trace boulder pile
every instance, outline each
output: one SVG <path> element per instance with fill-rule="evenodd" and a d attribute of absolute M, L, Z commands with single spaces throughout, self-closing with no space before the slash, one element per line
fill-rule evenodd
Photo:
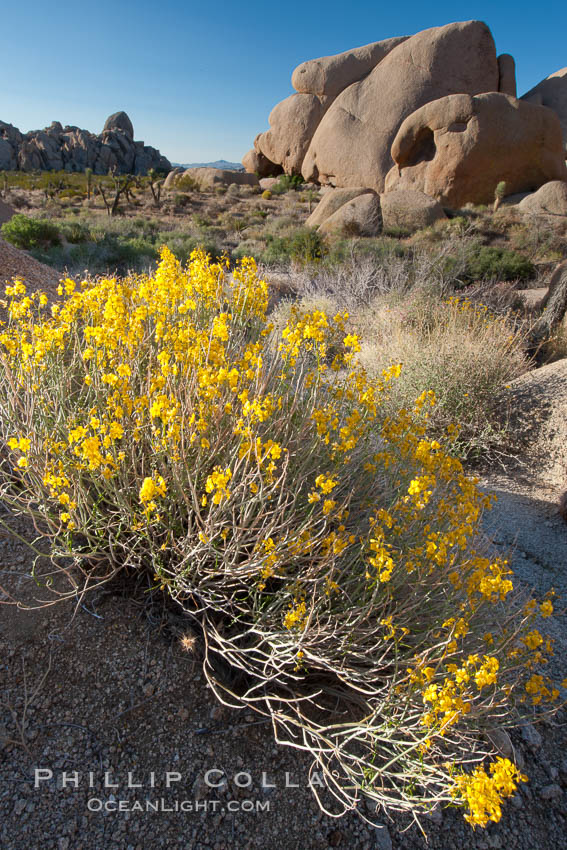
<path fill-rule="evenodd" d="M 126 112 L 116 112 L 107 119 L 101 134 L 97 135 L 74 126 L 63 126 L 55 120 L 48 128 L 23 134 L 13 125 L 0 121 L 0 170 L 19 170 L 23 171 L 50 170 L 76 172 L 91 168 L 95 174 L 105 174 L 111 171 L 120 174 L 146 174 L 151 168 L 168 170 L 172 167 L 169 162 L 158 150 L 134 139 L 133 125 Z"/>
<path fill-rule="evenodd" d="M 246 170 L 264 178 L 278 173 L 301 174 L 306 181 L 339 189 L 370 190 L 379 195 L 392 192 L 419 192 L 411 196 L 425 219 L 439 217 L 437 207 L 425 213 L 423 194 L 446 206 L 493 202 L 496 185 L 505 180 L 509 193 L 532 192 L 549 181 L 567 181 L 564 133 L 567 137 L 567 68 L 546 79 L 521 99 L 516 98 L 515 62 L 509 54 L 498 55 L 492 35 L 486 23 L 472 20 L 428 29 L 409 37 L 390 38 L 336 55 L 303 62 L 291 75 L 295 93 L 277 105 L 269 116 L 270 129 L 256 136 L 254 147 L 242 160 Z M 395 202 L 398 218 L 402 195 Z"/>

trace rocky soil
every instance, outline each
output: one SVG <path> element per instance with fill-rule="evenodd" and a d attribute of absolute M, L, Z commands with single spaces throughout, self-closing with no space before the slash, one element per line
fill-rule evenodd
<path fill-rule="evenodd" d="M 275 745 L 270 726 L 247 712 L 225 709 L 216 702 L 199 671 L 199 640 L 191 653 L 184 650 L 180 638 L 191 633 L 185 621 L 174 613 L 148 609 L 141 599 L 133 600 L 117 589 L 97 593 L 82 604 L 69 603 L 27 612 L 3 605 L 0 620 L 0 675 L 2 682 L 0 713 L 0 847 L 10 850 L 41 846 L 48 850 L 145 850 L 158 847 L 208 849 L 275 847 L 281 850 L 334 847 L 388 850 L 449 850 L 499 848 L 552 850 L 564 846 L 567 814 L 567 733 L 559 721 L 511 733 L 515 754 L 531 778 L 507 807 L 501 823 L 474 832 L 454 809 L 438 813 L 424 822 L 430 843 L 406 819 L 379 812 L 380 829 L 370 827 L 353 813 L 338 820 L 322 815 L 308 786 L 308 761 L 301 753 Z M 46 598 L 30 576 L 32 561 L 25 543 L 1 540 L 0 586 L 21 599 Z M 25 520 L 15 525 L 23 537 L 32 538 Z M 209 789 L 205 780 L 206 771 L 216 771 L 208 776 L 219 787 Z M 147 800 L 155 810 L 145 811 Z M 176 811 L 182 804 L 192 810 Z"/>
<path fill-rule="evenodd" d="M 0 238 L 0 281 L 10 281 L 15 277 L 24 280 L 29 295 L 39 289 L 55 297 L 58 284 L 62 274 L 56 270 L 37 261 L 27 253 L 16 248 L 4 240 Z"/>

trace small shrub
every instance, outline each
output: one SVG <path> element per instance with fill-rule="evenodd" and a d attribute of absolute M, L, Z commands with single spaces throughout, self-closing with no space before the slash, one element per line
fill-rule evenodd
<path fill-rule="evenodd" d="M 212 223 L 211 219 L 198 213 L 192 215 L 192 219 L 196 227 L 202 230 L 205 230 L 210 227 Z"/>
<path fill-rule="evenodd" d="M 266 234 L 266 248 L 262 255 L 262 261 L 268 265 L 291 261 L 300 264 L 312 263 L 320 261 L 327 251 L 327 244 L 324 238 L 315 230 L 308 228 L 299 228 L 291 231 L 288 235 L 281 237 L 270 233 Z"/>
<path fill-rule="evenodd" d="M 75 244 L 88 241 L 91 239 L 90 229 L 86 223 L 76 221 L 74 222 L 66 222 L 61 225 L 61 233 L 68 243 Z"/>
<path fill-rule="evenodd" d="M 0 230 L 4 238 L 18 248 L 26 250 L 37 248 L 44 248 L 60 244 L 60 237 L 57 227 L 47 220 L 31 218 L 22 214 L 16 214 L 8 221 L 3 224 Z"/>
<path fill-rule="evenodd" d="M 384 228 L 383 232 L 384 236 L 392 238 L 401 239 L 410 236 L 412 232 L 411 229 L 400 226 L 391 226 L 387 228 Z"/>
<path fill-rule="evenodd" d="M 174 187 L 181 192 L 187 193 L 200 191 L 200 185 L 195 178 L 188 174 L 181 174 L 174 181 Z"/>
<path fill-rule="evenodd" d="M 191 199 L 188 194 L 176 193 L 173 199 L 175 209 L 184 209 L 191 204 Z"/>
<path fill-rule="evenodd" d="M 277 183 L 273 185 L 271 190 L 273 194 L 280 195 L 292 190 L 294 191 L 298 190 L 303 184 L 303 178 L 299 175 L 291 175 L 283 174 L 280 175 Z"/>
<path fill-rule="evenodd" d="M 345 238 L 333 240 L 330 244 L 325 259 L 325 263 L 330 268 L 336 268 L 343 264 L 350 266 L 354 260 L 360 260 L 373 259 L 377 265 L 381 264 L 384 260 L 393 256 L 400 257 L 408 255 L 408 249 L 397 240 L 382 236 L 375 238 Z"/>
<path fill-rule="evenodd" d="M 512 281 L 517 280 L 527 280 L 533 278 L 535 274 L 535 268 L 531 260 L 519 253 L 508 249 L 491 246 L 481 246 L 470 253 L 463 277 L 471 281 L 490 280 Z"/>

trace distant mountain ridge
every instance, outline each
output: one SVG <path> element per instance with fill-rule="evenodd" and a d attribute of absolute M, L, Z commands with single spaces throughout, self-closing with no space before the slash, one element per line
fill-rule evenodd
<path fill-rule="evenodd" d="M 172 163 L 172 167 L 192 168 L 205 167 L 211 167 L 224 170 L 241 171 L 245 171 L 244 166 L 240 163 L 230 162 L 222 159 L 213 162 L 201 163 Z"/>

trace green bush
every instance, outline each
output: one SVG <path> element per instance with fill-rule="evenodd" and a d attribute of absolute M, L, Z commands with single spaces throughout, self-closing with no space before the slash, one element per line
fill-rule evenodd
<path fill-rule="evenodd" d="M 317 231 L 310 228 L 299 228 L 287 236 L 281 237 L 270 234 L 266 234 L 266 248 L 262 256 L 263 263 L 271 264 L 292 261 L 302 264 L 319 261 L 323 258 L 327 250 L 327 244 L 324 238 Z"/>
<path fill-rule="evenodd" d="M 409 249 L 394 238 L 382 236 L 375 238 L 354 239 L 350 238 L 335 239 L 331 242 L 325 257 L 325 264 L 331 267 L 352 261 L 353 257 L 363 259 L 373 259 L 378 264 L 391 257 L 403 257 L 408 255 Z"/>
<path fill-rule="evenodd" d="M 189 195 L 181 193 L 176 193 L 174 196 L 174 204 L 175 208 L 182 209 L 186 208 L 191 203 L 191 199 Z"/>
<path fill-rule="evenodd" d="M 63 222 L 60 228 L 61 234 L 70 244 L 77 244 L 91 240 L 91 235 L 89 226 L 82 222 L 76 221 L 74 222 Z"/>
<path fill-rule="evenodd" d="M 184 174 L 177 177 L 174 181 L 174 185 L 176 189 L 182 192 L 200 191 L 200 185 L 197 180 L 188 174 Z"/>
<path fill-rule="evenodd" d="M 276 195 L 283 194 L 289 191 L 294 190 L 294 191 L 298 190 L 303 183 L 303 178 L 299 175 L 291 175 L 283 174 L 279 176 L 278 182 L 272 186 L 271 192 Z"/>
<path fill-rule="evenodd" d="M 34 219 L 22 214 L 16 214 L 9 221 L 4 223 L 0 229 L 2 236 L 17 248 L 28 250 L 35 248 L 44 248 L 60 244 L 60 237 L 58 229 L 55 225 L 44 219 Z"/>
<path fill-rule="evenodd" d="M 488 280 L 498 280 L 503 281 L 526 280 L 533 278 L 535 274 L 535 268 L 532 262 L 523 255 L 512 250 L 493 246 L 482 246 L 472 252 L 468 259 L 463 277 L 471 281 Z"/>

